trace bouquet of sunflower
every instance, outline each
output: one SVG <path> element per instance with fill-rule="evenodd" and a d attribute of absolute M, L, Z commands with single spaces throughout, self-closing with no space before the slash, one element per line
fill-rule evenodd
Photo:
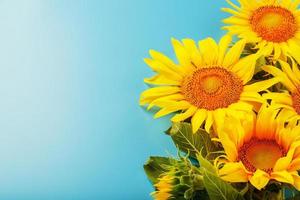
<path fill-rule="evenodd" d="M 299 0 L 238 0 L 239 6 L 228 0 L 229 7 L 222 10 L 232 15 L 223 21 L 227 25 L 222 27 L 229 32 L 217 42 L 211 38 L 203 39 L 197 43 L 190 39 L 177 40 L 172 38 L 172 43 L 178 62 L 173 61 L 161 53 L 150 49 L 150 57 L 144 60 L 156 74 L 152 77 L 144 80 L 151 87 L 141 94 L 140 105 L 147 105 L 148 109 L 157 108 L 155 119 L 172 113 L 172 126 L 165 132 L 173 141 L 179 152 L 176 157 L 150 157 L 144 166 L 145 171 L 149 179 L 153 183 L 155 190 L 151 195 L 157 200 L 180 199 L 240 200 L 277 199 L 300 199 L 300 123 L 300 19 Z"/>

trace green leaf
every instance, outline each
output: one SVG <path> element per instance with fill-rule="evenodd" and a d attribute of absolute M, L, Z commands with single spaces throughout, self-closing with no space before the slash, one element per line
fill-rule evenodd
<path fill-rule="evenodd" d="M 180 184 L 188 185 L 191 186 L 192 185 L 192 181 L 194 180 L 191 179 L 192 177 L 188 175 L 184 175 L 180 177 Z"/>
<path fill-rule="evenodd" d="M 169 167 L 173 166 L 173 164 L 177 162 L 175 159 L 163 157 L 150 157 L 149 159 L 144 166 L 145 173 L 146 173 L 150 181 L 155 184 L 156 183 L 157 183 L 159 176 L 164 173 L 169 171 Z"/>
<path fill-rule="evenodd" d="M 210 172 L 204 168 L 203 167 L 202 173 L 203 171 L 204 181 L 204 185 L 211 200 L 244 200 L 243 196 L 234 188 L 233 187 L 233 186 L 219 178 L 219 177 Z"/>
<path fill-rule="evenodd" d="M 184 194 L 184 198 L 187 199 L 192 199 L 194 194 L 194 190 L 191 188 L 187 190 L 186 190 Z"/>
<path fill-rule="evenodd" d="M 209 172 L 213 174 L 216 174 L 216 169 L 211 162 L 210 162 L 206 159 L 200 154 L 197 154 L 197 158 L 199 162 L 201 167 L 200 169 L 202 170 L 204 169 Z"/>
<path fill-rule="evenodd" d="M 204 129 L 200 129 L 195 133 L 193 133 L 192 130 L 191 124 L 184 122 L 180 122 L 182 123 L 173 123 L 172 127 L 166 132 L 167 134 L 171 136 L 173 141 L 178 148 L 182 151 L 189 154 L 191 157 L 196 158 L 196 155 L 200 153 L 202 150 L 202 155 L 206 156 L 210 153 L 218 150 L 217 149 L 216 145 L 211 141 L 210 135 L 203 130 Z"/>

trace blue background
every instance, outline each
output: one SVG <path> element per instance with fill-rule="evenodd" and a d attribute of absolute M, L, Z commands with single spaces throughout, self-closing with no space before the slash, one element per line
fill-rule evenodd
<path fill-rule="evenodd" d="M 12 200 L 23 199 L 35 200 L 60 199 L 111 199 L 134 200 L 150 199 L 149 193 L 153 190 L 143 171 L 142 165 L 150 155 L 160 155 L 177 154 L 170 139 L 162 133 L 170 125 L 168 119 L 153 120 L 152 113 L 147 112 L 138 105 L 139 94 L 148 87 L 143 83 L 143 78 L 151 76 L 152 72 L 143 62 L 143 58 L 148 56 L 148 50 L 152 48 L 163 52 L 171 57 L 175 57 L 170 42 L 171 36 L 180 39 L 188 37 L 198 40 L 210 36 L 219 39 L 223 33 L 220 29 L 222 19 L 226 15 L 219 10 L 225 5 L 225 1 L 215 0 L 211 1 L 203 0 L 95 0 L 0 0 L 0 7 L 0 117 L 0 199 Z"/>

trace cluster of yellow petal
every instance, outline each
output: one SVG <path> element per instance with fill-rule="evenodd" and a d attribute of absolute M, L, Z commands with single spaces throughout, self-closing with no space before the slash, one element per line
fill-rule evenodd
<path fill-rule="evenodd" d="M 223 28 L 229 31 L 218 43 L 210 37 L 197 43 L 193 40 L 187 39 L 180 41 L 171 39 L 178 62 L 173 61 L 162 53 L 150 49 L 150 57 L 144 60 L 156 74 L 152 77 L 144 80 L 152 87 L 141 94 L 140 105 L 147 105 L 148 110 L 154 107 L 159 109 L 154 118 L 156 118 L 175 113 L 170 121 L 176 122 L 187 121 L 191 123 L 193 132 L 196 133 L 199 128 L 204 128 L 207 132 L 216 134 L 225 151 L 225 159 L 215 161 L 218 172 L 221 178 L 229 182 L 249 182 L 259 190 L 263 189 L 271 180 L 292 185 L 300 191 L 300 177 L 298 173 L 300 169 L 300 59 L 300 19 L 299 0 L 238 0 L 240 6 L 226 0 L 232 8 L 226 8 L 222 10 L 233 15 L 224 20 L 227 25 Z M 170 177 L 163 177 L 157 185 L 158 191 L 153 194 L 157 199 L 168 199 L 171 191 Z M 260 67 L 271 79 L 257 81 L 253 79 L 257 66 L 258 58 L 268 57 L 268 65 Z M 254 54 L 246 55 L 242 53 L 248 43 L 254 44 Z M 237 35 L 240 40 L 233 44 L 232 35 Z M 276 84 L 276 90 L 269 89 Z"/>
<path fill-rule="evenodd" d="M 160 178 L 159 177 L 158 183 L 155 184 L 156 191 L 152 193 L 152 197 L 153 196 L 155 200 L 167 200 L 171 198 L 172 197 L 173 183 L 174 179 L 172 175 L 165 175 Z"/>
<path fill-rule="evenodd" d="M 256 116 L 252 119 L 247 121 L 232 123 L 233 119 L 227 119 L 233 125 L 218 129 L 218 135 L 220 140 L 226 152 L 227 160 L 223 166 L 219 171 L 220 176 L 224 179 L 230 182 L 249 182 L 258 189 L 264 188 L 270 180 L 272 180 L 293 185 L 300 191 L 300 178 L 297 171 L 300 170 L 300 151 L 299 144 L 300 128 L 299 124 L 300 116 L 300 72 L 299 67 L 300 57 L 298 53 L 300 49 L 300 13 L 298 7 L 300 2 L 296 0 L 267 0 L 263 1 L 255 0 L 239 0 L 241 5 L 240 7 L 227 0 L 227 1 L 233 8 L 223 8 L 224 11 L 233 15 L 223 21 L 228 25 L 223 28 L 236 35 L 243 40 L 256 44 L 255 48 L 261 54 L 268 57 L 272 56 L 274 66 L 263 66 L 262 69 L 276 78 L 283 84 L 288 91 L 282 90 L 277 90 L 277 92 L 267 92 L 263 94 L 263 98 L 267 100 L 271 100 L 271 105 L 264 104 Z"/>
<path fill-rule="evenodd" d="M 225 151 L 227 160 L 219 162 L 222 166 L 219 170 L 219 175 L 225 180 L 231 182 L 249 182 L 258 189 L 264 188 L 270 180 L 273 180 L 294 185 L 299 191 L 300 187 L 300 178 L 297 171 L 300 170 L 300 126 L 292 125 L 286 127 L 278 115 L 281 110 L 277 107 L 263 105 L 257 115 L 253 115 L 253 117 L 246 120 L 241 123 L 232 119 L 227 118 L 223 126 L 219 128 L 218 135 L 221 143 Z"/>
<path fill-rule="evenodd" d="M 300 2 L 296 0 L 239 0 L 240 6 L 236 5 L 229 0 L 225 0 L 230 4 L 232 8 L 223 8 L 224 11 L 232 15 L 224 20 L 224 23 L 229 25 L 222 27 L 226 30 L 244 40 L 255 43 L 258 50 L 266 56 L 273 55 L 274 59 L 283 58 L 288 54 L 293 55 L 295 54 L 295 48 L 298 49 L 300 37 L 300 14 L 298 7 Z"/>
<path fill-rule="evenodd" d="M 229 49 L 232 40 L 231 36 L 225 35 L 218 44 L 213 39 L 209 38 L 199 41 L 199 46 L 192 39 L 185 39 L 181 42 L 173 38 L 172 43 L 179 63 L 177 64 L 161 53 L 151 50 L 150 54 L 152 58 L 145 59 L 145 62 L 158 74 L 151 78 L 145 79 L 145 82 L 154 86 L 141 94 L 140 105 L 148 104 L 148 110 L 155 106 L 161 109 L 155 114 L 155 118 L 161 117 L 176 112 L 178 113 L 172 118 L 172 122 L 179 122 L 191 118 L 193 132 L 196 132 L 203 123 L 206 131 L 209 132 L 212 125 L 216 130 L 217 124 L 223 124 L 223 120 L 225 116 L 230 116 L 241 119 L 245 118 L 245 113 L 251 113 L 255 105 L 265 102 L 259 92 L 265 90 L 279 81 L 277 78 L 255 83 L 249 84 L 254 74 L 256 62 L 260 55 L 255 54 L 240 58 L 245 45 L 245 41 L 241 40 L 236 43 Z"/>
<path fill-rule="evenodd" d="M 264 66 L 263 69 L 274 76 L 279 78 L 280 82 L 287 88 L 288 92 L 271 92 L 264 94 L 264 98 L 272 100 L 272 104 L 283 108 L 281 112 L 282 119 L 288 121 L 292 121 L 295 123 L 300 120 L 300 71 L 296 62 L 292 61 L 291 66 L 289 63 L 279 60 L 280 65 L 282 70 L 274 66 Z"/>

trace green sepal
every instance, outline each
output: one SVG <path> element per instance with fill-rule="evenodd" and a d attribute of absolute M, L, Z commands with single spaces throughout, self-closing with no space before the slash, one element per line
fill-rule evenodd
<path fill-rule="evenodd" d="M 199 192 L 205 189 L 203 182 L 203 177 L 198 167 L 193 165 L 188 157 L 183 157 L 179 155 L 179 159 L 168 158 L 160 157 L 150 157 L 146 164 L 144 166 L 145 171 L 150 181 L 155 185 L 159 180 L 159 178 L 168 175 L 173 177 L 172 189 L 171 193 L 173 198 L 180 199 L 191 199 L 191 200 L 195 199 L 195 196 L 199 196 Z M 203 195 L 205 193 L 200 193 Z"/>
<path fill-rule="evenodd" d="M 162 174 L 167 172 L 170 171 L 170 167 L 171 167 L 177 162 L 175 159 L 163 157 L 150 157 L 146 163 L 144 165 L 144 170 L 149 180 L 154 184 L 158 182 L 158 179 L 161 175 Z"/>

